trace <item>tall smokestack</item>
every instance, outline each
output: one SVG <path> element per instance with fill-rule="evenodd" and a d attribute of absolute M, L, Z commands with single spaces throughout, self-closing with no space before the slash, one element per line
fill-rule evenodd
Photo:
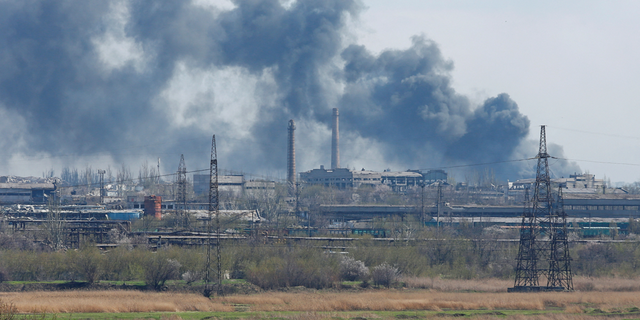
<path fill-rule="evenodd" d="M 331 166 L 332 169 L 340 168 L 339 142 L 339 117 L 338 108 L 333 108 L 333 118 L 332 139 L 332 143 Z"/>
<path fill-rule="evenodd" d="M 287 152 L 288 150 L 287 157 L 287 180 L 292 187 L 295 188 L 296 180 L 296 172 L 295 149 L 295 138 L 294 131 L 296 130 L 294 120 L 290 120 L 288 124 L 288 145 Z"/>

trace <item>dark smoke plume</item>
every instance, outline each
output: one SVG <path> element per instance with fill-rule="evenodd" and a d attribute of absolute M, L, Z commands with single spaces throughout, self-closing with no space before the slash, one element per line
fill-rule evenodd
<path fill-rule="evenodd" d="M 329 160 L 331 108 L 340 107 L 343 163 L 361 166 L 392 166 L 396 169 L 437 167 L 453 164 L 499 161 L 525 154 L 532 157 L 537 150 L 524 142 L 531 124 L 506 93 L 489 99 L 477 108 L 451 87 L 449 74 L 454 65 L 443 58 L 436 44 L 422 37 L 413 38 L 413 45 L 405 50 L 388 50 L 374 56 L 365 47 L 347 43 L 349 21 L 357 19 L 364 6 L 354 0 L 305 0 L 286 7 L 278 0 L 237 0 L 232 9 L 221 9 L 184 1 L 0 1 L 0 110 L 4 137 L 12 137 L 0 143 L 4 161 L 16 155 L 50 155 L 52 159 L 73 155 L 56 163 L 75 165 L 90 163 L 95 155 L 107 156 L 112 164 L 164 157 L 163 172 L 176 171 L 179 155 L 184 152 L 189 169 L 206 168 L 211 134 L 216 132 L 221 167 L 258 173 L 286 171 L 286 122 L 293 117 L 297 123 L 299 168 L 306 171 Z M 494 167 L 501 177 L 514 179 L 531 172 L 525 166 L 508 165 Z M 381 157 L 374 159 L 356 152 L 365 148 Z"/>

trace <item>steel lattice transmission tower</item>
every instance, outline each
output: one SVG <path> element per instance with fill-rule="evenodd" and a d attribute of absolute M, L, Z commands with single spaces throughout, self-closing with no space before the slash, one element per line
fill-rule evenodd
<path fill-rule="evenodd" d="M 220 233 L 219 201 L 218 178 L 218 166 L 215 133 L 212 138 L 210 169 L 209 207 L 208 213 L 209 217 L 208 222 L 207 264 L 206 275 L 205 296 L 210 296 L 212 291 L 209 285 L 210 283 L 211 247 L 212 220 L 215 218 L 216 232 L 216 249 L 217 291 L 218 295 L 222 295 L 222 288 L 221 283 L 222 279 L 221 260 Z"/>
<path fill-rule="evenodd" d="M 517 260 L 515 284 L 513 288 L 509 288 L 509 292 L 528 291 L 573 290 L 567 234 L 566 219 L 566 214 L 563 207 L 562 192 L 560 187 L 555 200 L 552 192 L 548 161 L 551 157 L 547 151 L 545 126 L 541 126 L 540 143 L 537 159 L 537 171 L 533 197 L 530 202 L 526 200 L 520 232 L 520 240 Z M 546 278 L 546 285 L 541 287 L 540 282 L 542 277 Z"/>
<path fill-rule="evenodd" d="M 176 201 L 176 205 L 181 205 L 181 208 L 179 212 L 179 216 L 182 220 L 183 227 L 187 229 L 189 228 L 189 221 L 187 208 L 186 204 L 187 200 L 187 179 L 186 175 L 187 171 L 184 159 L 184 155 L 182 153 L 177 173 L 177 186 Z"/>

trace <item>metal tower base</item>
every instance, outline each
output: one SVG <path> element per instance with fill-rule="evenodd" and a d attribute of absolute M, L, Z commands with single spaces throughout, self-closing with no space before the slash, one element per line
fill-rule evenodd
<path fill-rule="evenodd" d="M 535 286 L 514 286 L 516 287 L 507 288 L 507 292 L 555 292 L 570 291 L 568 290 L 567 290 L 563 287 L 555 287 Z"/>

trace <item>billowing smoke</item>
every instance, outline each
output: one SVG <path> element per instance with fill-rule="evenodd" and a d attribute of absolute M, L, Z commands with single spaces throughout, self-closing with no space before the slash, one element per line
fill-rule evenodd
<path fill-rule="evenodd" d="M 284 173 L 286 164 L 286 126 L 289 119 L 297 120 L 298 168 L 305 171 L 329 161 L 331 108 L 340 107 L 342 164 L 380 170 L 389 167 L 398 170 L 506 160 L 525 154 L 535 156 L 536 148 L 524 142 L 531 124 L 506 93 L 487 100 L 480 106 L 472 106 L 467 98 L 456 93 L 449 82 L 453 64 L 442 57 L 437 44 L 423 37 L 414 37 L 412 46 L 405 50 L 387 50 L 376 56 L 354 42 L 349 27 L 365 6 L 354 0 L 306 0 L 284 5 L 278 0 L 238 0 L 229 8 L 219 8 L 204 1 L 1 1 L 0 11 L 0 111 L 3 137 L 9 137 L 0 143 L 5 172 L 21 167 L 15 160 L 39 154 L 57 165 L 102 166 L 163 157 L 164 172 L 175 171 L 181 153 L 185 153 L 188 169 L 207 168 L 211 134 L 217 133 L 220 167 L 257 173 Z M 494 167 L 499 176 L 517 178 L 531 170 L 525 164 L 506 164 Z"/>

